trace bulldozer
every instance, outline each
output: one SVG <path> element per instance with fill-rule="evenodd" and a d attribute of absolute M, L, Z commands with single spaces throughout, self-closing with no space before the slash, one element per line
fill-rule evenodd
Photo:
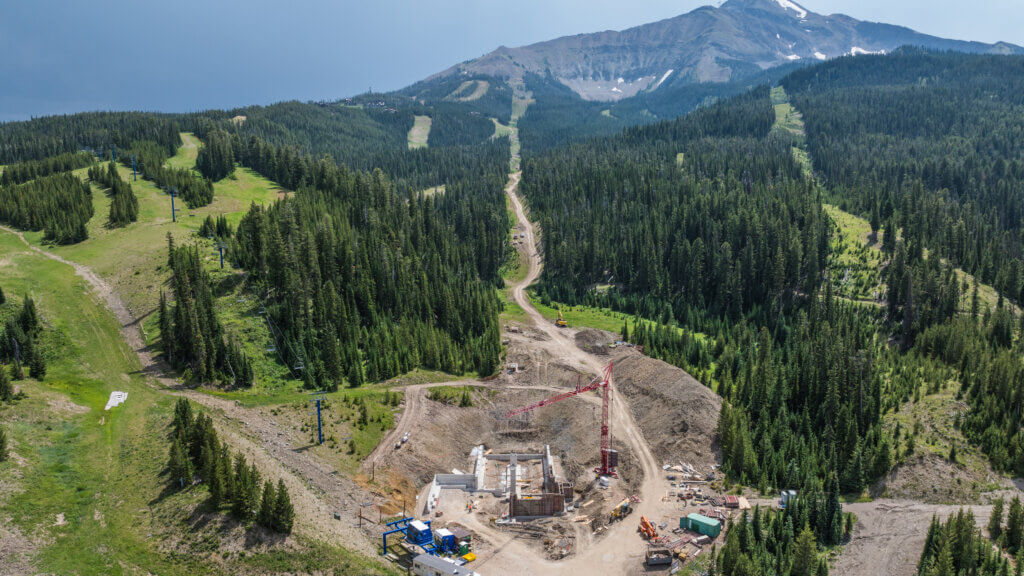
<path fill-rule="evenodd" d="M 561 327 L 567 327 L 568 325 L 562 313 L 561 309 L 558 309 L 558 318 L 555 322 L 556 326 Z"/>
<path fill-rule="evenodd" d="M 629 498 L 626 498 L 611 510 L 610 517 L 611 521 L 621 520 L 627 516 L 632 512 L 632 506 Z"/>

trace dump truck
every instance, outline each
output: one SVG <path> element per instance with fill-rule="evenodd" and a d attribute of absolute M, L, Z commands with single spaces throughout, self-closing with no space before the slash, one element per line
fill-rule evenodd
<path fill-rule="evenodd" d="M 645 555 L 645 562 L 647 566 L 657 566 L 670 565 L 673 560 L 673 553 L 667 548 L 649 548 Z"/>
<path fill-rule="evenodd" d="M 555 323 L 557 327 L 567 327 L 568 325 L 563 315 L 561 310 L 559 308 L 558 313 L 558 318 Z"/>

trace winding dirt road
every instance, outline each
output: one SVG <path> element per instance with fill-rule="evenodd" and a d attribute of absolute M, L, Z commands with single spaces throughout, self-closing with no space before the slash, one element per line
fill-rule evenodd
<path fill-rule="evenodd" d="M 537 557 L 537 552 L 505 534 L 499 532 L 505 539 L 494 558 L 488 560 L 488 564 L 515 567 L 519 574 L 626 574 L 636 570 L 646 544 L 637 533 L 633 522 L 622 522 L 614 525 L 599 541 L 599 545 L 587 547 L 571 558 L 560 562 L 552 562 Z M 607 360 L 592 355 L 579 348 L 573 338 L 575 331 L 557 327 L 542 316 L 529 300 L 526 289 L 540 277 L 543 265 L 542 258 L 538 251 L 536 230 L 528 218 L 518 193 L 521 171 L 511 174 L 505 190 L 517 219 L 518 227 L 525 235 L 521 248 L 526 254 L 529 264 L 527 275 L 511 288 L 511 297 L 527 314 L 535 326 L 550 338 L 542 344 L 550 352 L 567 360 L 572 365 L 594 376 L 601 374 Z M 638 493 L 642 500 L 636 507 L 637 515 L 657 517 L 657 505 L 669 486 L 661 478 L 661 469 L 625 402 L 615 389 L 613 374 L 612 382 L 613 400 L 611 409 L 613 438 L 625 443 L 636 457 L 643 476 L 642 484 Z"/>

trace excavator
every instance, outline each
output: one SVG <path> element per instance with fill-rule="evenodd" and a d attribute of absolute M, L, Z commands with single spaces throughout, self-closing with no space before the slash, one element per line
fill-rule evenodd
<path fill-rule="evenodd" d="M 611 510 L 610 516 L 612 521 L 620 520 L 628 515 L 632 512 L 632 508 L 630 499 L 626 498 Z"/>
<path fill-rule="evenodd" d="M 556 326 L 561 327 L 567 327 L 568 325 L 564 317 L 560 308 L 558 310 L 558 318 L 555 322 Z"/>

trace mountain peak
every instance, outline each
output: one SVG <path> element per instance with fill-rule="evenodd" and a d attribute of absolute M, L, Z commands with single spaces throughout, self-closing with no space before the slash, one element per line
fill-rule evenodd
<path fill-rule="evenodd" d="M 793 16 L 800 19 L 805 19 L 810 12 L 792 0 L 729 0 L 721 6 L 724 9 L 757 9 L 773 11 L 783 11 L 788 12 Z"/>
<path fill-rule="evenodd" d="M 794 0 L 729 0 L 719 7 L 705 6 L 676 17 L 624 30 L 573 35 L 522 47 L 500 49 L 469 62 L 453 67 L 437 76 L 472 74 L 504 78 L 521 78 L 526 72 L 552 76 L 587 100 L 614 101 L 665 87 L 751 78 L 768 69 L 797 62 L 814 62 L 847 55 L 886 53 L 907 44 L 932 49 L 982 53 L 1022 54 L 1024 49 L 1003 42 L 996 45 L 949 40 L 921 34 L 904 27 L 861 21 L 842 15 L 823 16 L 809 11 Z"/>

